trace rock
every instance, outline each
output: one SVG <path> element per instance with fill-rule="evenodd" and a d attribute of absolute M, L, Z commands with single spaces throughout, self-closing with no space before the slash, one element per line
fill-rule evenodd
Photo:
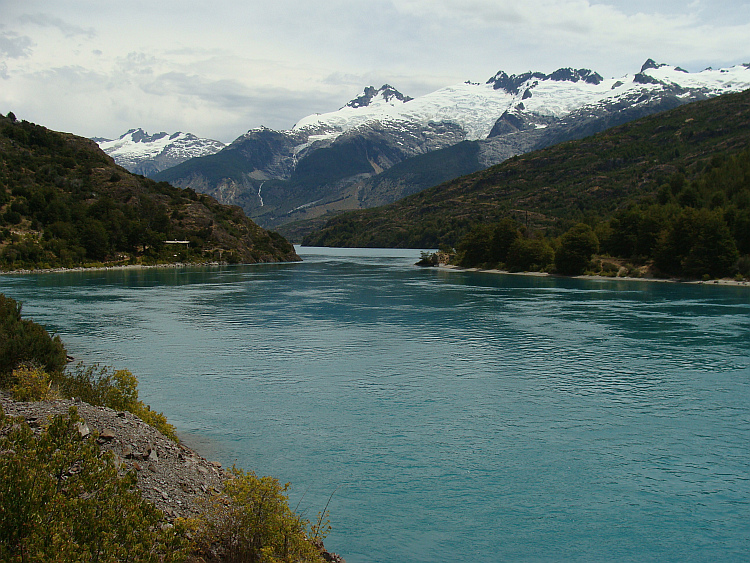
<path fill-rule="evenodd" d="M 155 449 L 151 449 L 148 456 L 148 461 L 155 463 L 159 461 L 159 459 L 157 453 Z"/>
<path fill-rule="evenodd" d="M 100 433 L 99 438 L 106 441 L 108 441 L 113 440 L 116 436 L 114 432 L 110 429 L 105 429 Z"/>
<path fill-rule="evenodd" d="M 91 433 L 91 431 L 87 424 L 84 422 L 78 422 L 77 424 L 76 422 L 76 427 L 81 437 L 84 438 L 88 437 Z"/>

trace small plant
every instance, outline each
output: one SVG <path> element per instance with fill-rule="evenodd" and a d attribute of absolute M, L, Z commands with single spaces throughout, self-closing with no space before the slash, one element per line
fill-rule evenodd
<path fill-rule="evenodd" d="M 58 387 L 60 393 L 68 397 L 76 397 L 90 404 L 97 406 L 104 406 L 117 410 L 131 412 L 172 440 L 178 441 L 175 428 L 169 423 L 163 414 L 155 411 L 138 399 L 137 380 L 136 376 L 127 370 L 118 370 L 112 371 L 106 367 L 92 366 L 86 367 L 80 363 L 72 370 L 68 370 L 54 378 L 54 382 Z"/>
<path fill-rule="evenodd" d="M 258 477 L 252 473 L 233 467 L 233 477 L 226 484 L 222 494 L 216 495 L 209 500 L 201 516 L 190 520 L 187 524 L 196 542 L 196 550 L 203 556 L 223 561 L 283 563 L 302 562 L 323 562 L 320 547 L 322 540 L 330 527 L 323 514 L 314 525 L 289 509 L 287 493 L 290 484 L 281 485 L 274 477 Z"/>
<path fill-rule="evenodd" d="M 50 376 L 42 369 L 38 367 L 25 366 L 13 371 L 12 376 L 16 383 L 11 390 L 13 400 L 21 402 L 50 400 L 56 398 L 56 394 L 52 389 L 52 381 Z"/>

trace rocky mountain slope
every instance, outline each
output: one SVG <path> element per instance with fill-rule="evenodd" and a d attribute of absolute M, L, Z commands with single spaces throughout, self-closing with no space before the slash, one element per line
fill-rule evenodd
<path fill-rule="evenodd" d="M 171 134 L 163 132 L 154 135 L 150 135 L 142 129 L 132 129 L 115 140 L 111 140 L 98 138 L 94 139 L 103 151 L 114 159 L 116 163 L 133 173 L 149 176 L 193 158 L 214 154 L 224 148 L 224 143 L 209 139 L 200 138 L 190 133 L 179 132 Z"/>
<path fill-rule="evenodd" d="M 458 176 L 489 167 L 512 156 L 564 141 L 583 137 L 624 122 L 695 101 L 750 88 L 750 65 L 692 73 L 648 60 L 637 73 L 607 80 L 591 70 L 561 69 L 550 74 L 531 72 L 516 76 L 500 72 L 483 84 L 469 82 L 448 87 L 411 100 L 387 84 L 379 89 L 367 88 L 363 94 L 337 111 L 309 116 L 299 121 L 290 131 L 275 131 L 264 128 L 253 129 L 214 155 L 193 159 L 155 175 L 159 179 L 214 195 L 220 201 L 238 204 L 262 226 L 284 226 L 281 232 L 290 232 L 288 224 L 344 210 L 364 208 L 387 203 Z M 438 158 L 425 158 L 436 151 L 444 151 Z M 399 165 L 398 173 L 385 173 Z"/>

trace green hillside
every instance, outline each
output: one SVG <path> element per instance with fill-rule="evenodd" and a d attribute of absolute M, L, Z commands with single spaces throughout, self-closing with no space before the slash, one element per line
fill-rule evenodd
<path fill-rule="evenodd" d="M 144 264 L 217 261 L 250 263 L 299 259 L 290 244 L 278 234 L 265 231 L 247 218 L 240 208 L 219 204 L 211 197 L 131 174 L 117 165 L 90 140 L 49 130 L 41 126 L 17 120 L 11 112 L 7 117 L 0 116 L 0 270 L 37 268 L 70 267 L 103 264 Z"/>
<path fill-rule="evenodd" d="M 568 142 L 511 159 L 499 165 L 421 192 L 384 207 L 347 213 L 329 220 L 323 228 L 305 239 L 303 244 L 329 246 L 435 248 L 441 245 L 454 246 L 475 224 L 496 222 L 504 218 L 512 218 L 534 230 L 552 236 L 559 235 L 576 222 L 611 218 L 619 211 L 634 205 L 652 202 L 672 203 L 683 206 L 722 208 L 728 212 L 743 214 L 747 212 L 746 187 L 737 192 L 730 190 L 714 197 L 715 185 L 700 182 L 707 172 L 750 146 L 750 95 L 749 91 L 683 106 L 674 110 L 626 124 L 582 140 Z"/>

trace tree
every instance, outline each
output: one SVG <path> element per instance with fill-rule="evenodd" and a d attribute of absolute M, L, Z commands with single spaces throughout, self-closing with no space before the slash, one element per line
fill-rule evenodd
<path fill-rule="evenodd" d="M 474 267 L 486 264 L 489 260 L 489 246 L 492 235 L 491 228 L 483 223 L 472 228 L 458 243 L 456 249 L 458 253 L 458 265 L 465 267 Z"/>
<path fill-rule="evenodd" d="M 555 255 L 555 263 L 558 273 L 566 275 L 579 275 L 583 273 L 591 260 L 593 254 L 598 253 L 599 242 L 593 230 L 589 225 L 582 223 L 578 223 L 563 235 L 560 240 L 560 247 Z"/>
<path fill-rule="evenodd" d="M 681 213 L 662 234 L 655 250 L 655 265 L 663 272 L 674 275 L 682 275 L 695 278 L 704 276 L 719 277 L 729 275 L 740 256 L 728 226 L 720 210 L 696 209 L 686 208 Z"/>
<path fill-rule="evenodd" d="M 81 226 L 80 233 L 80 240 L 82 245 L 86 250 L 86 255 L 91 259 L 99 261 L 103 261 L 109 252 L 109 234 L 103 223 L 96 219 L 88 219 L 85 220 Z"/>
<path fill-rule="evenodd" d="M 519 236 L 517 224 L 511 218 L 506 218 L 492 225 L 480 224 L 475 226 L 457 243 L 457 249 L 459 256 L 458 264 L 465 267 L 473 267 L 485 265 L 490 265 L 494 266 L 505 262 L 507 258 L 510 247 Z"/>
<path fill-rule="evenodd" d="M 554 261 L 554 251 L 546 240 L 542 238 L 518 238 L 511 244 L 508 254 L 506 263 L 507 267 L 510 271 L 539 271 L 543 270 Z"/>
<path fill-rule="evenodd" d="M 491 237 L 488 252 L 488 262 L 493 264 L 504 263 L 507 261 L 509 251 L 514 242 L 519 238 L 518 226 L 516 222 L 509 218 L 505 218 L 491 227 Z"/>

